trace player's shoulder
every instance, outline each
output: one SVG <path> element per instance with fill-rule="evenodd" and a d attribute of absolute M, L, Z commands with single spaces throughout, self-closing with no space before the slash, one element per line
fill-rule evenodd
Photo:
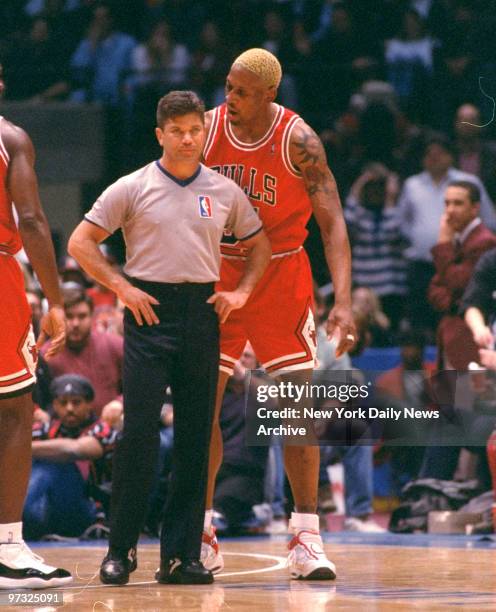
<path fill-rule="evenodd" d="M 205 126 L 205 130 L 208 132 L 212 123 L 216 108 L 214 108 L 205 112 L 204 117 Z"/>
<path fill-rule="evenodd" d="M 211 128 L 217 126 L 218 119 L 222 112 L 222 110 L 225 106 L 225 103 L 223 103 L 205 112 L 204 119 L 205 131 L 207 135 L 210 133 Z"/>
<path fill-rule="evenodd" d="M 3 116 L 0 121 L 0 135 L 5 146 L 9 154 L 11 155 L 20 150 L 32 150 L 32 143 L 30 137 L 24 129 L 10 121 Z"/>
<path fill-rule="evenodd" d="M 290 111 L 291 113 L 289 120 L 292 126 L 290 137 L 290 144 L 294 144 L 296 142 L 300 142 L 304 141 L 310 137 L 320 140 L 315 130 L 299 115 L 293 111 Z"/>

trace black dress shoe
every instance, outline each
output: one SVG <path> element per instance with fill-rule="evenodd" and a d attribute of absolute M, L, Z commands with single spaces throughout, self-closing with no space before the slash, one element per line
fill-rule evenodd
<path fill-rule="evenodd" d="M 202 565 L 199 560 L 186 560 L 182 561 L 177 558 L 161 560 L 160 569 L 156 572 L 155 577 L 158 582 L 164 584 L 211 584 L 214 580 L 213 574 Z"/>
<path fill-rule="evenodd" d="M 135 548 L 131 548 L 127 553 L 120 552 L 110 549 L 102 562 L 100 570 L 100 577 L 101 583 L 119 585 L 127 584 L 129 580 L 129 574 L 137 569 L 137 557 Z"/>

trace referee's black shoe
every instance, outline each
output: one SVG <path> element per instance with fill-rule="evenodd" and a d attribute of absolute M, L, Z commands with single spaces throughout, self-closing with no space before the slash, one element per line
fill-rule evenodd
<path fill-rule="evenodd" d="M 132 548 L 125 552 L 120 552 L 109 548 L 108 552 L 102 562 L 100 570 L 100 581 L 106 584 L 123 585 L 128 583 L 130 573 L 136 570 L 137 566 L 137 560 L 136 549 Z"/>
<path fill-rule="evenodd" d="M 192 559 L 182 560 L 175 558 L 161 560 L 160 568 L 156 572 L 155 577 L 158 582 L 162 584 L 209 584 L 213 583 L 214 579 L 212 572 L 206 569 L 198 559 Z"/>

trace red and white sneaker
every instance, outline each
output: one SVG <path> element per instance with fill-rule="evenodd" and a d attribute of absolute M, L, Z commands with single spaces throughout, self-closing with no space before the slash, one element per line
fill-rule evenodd
<path fill-rule="evenodd" d="M 327 557 L 323 549 L 323 545 L 321 537 L 318 532 L 309 530 L 300 530 L 292 539 L 288 546 L 289 551 L 288 560 L 289 571 L 292 579 L 311 580 L 334 580 L 336 577 L 336 570 L 335 566 Z"/>
<path fill-rule="evenodd" d="M 214 527 L 210 527 L 210 532 L 204 531 L 202 536 L 202 540 L 200 560 L 204 567 L 209 570 L 214 574 L 221 572 L 224 567 L 224 563 L 223 559 L 216 536 Z"/>

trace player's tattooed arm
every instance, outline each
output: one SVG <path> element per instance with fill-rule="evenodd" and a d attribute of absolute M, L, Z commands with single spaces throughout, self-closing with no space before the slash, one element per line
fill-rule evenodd
<path fill-rule="evenodd" d="M 334 286 L 335 304 L 329 315 L 327 326 L 328 336 L 338 334 L 337 356 L 351 348 L 356 340 L 356 332 L 351 310 L 351 252 L 341 204 L 335 179 L 328 166 L 325 151 L 321 141 L 315 132 L 304 121 L 299 121 L 292 131 L 290 142 L 290 158 L 293 165 L 301 172 L 305 187 L 311 201 L 313 213 L 320 229 L 327 262 Z"/>
<path fill-rule="evenodd" d="M 301 172 L 308 193 L 311 198 L 316 195 L 321 194 L 334 198 L 339 202 L 338 192 L 335 179 L 330 170 L 327 163 L 325 151 L 321 141 L 313 129 L 302 121 L 299 121 L 292 131 L 290 143 L 290 157 L 293 164 Z"/>

